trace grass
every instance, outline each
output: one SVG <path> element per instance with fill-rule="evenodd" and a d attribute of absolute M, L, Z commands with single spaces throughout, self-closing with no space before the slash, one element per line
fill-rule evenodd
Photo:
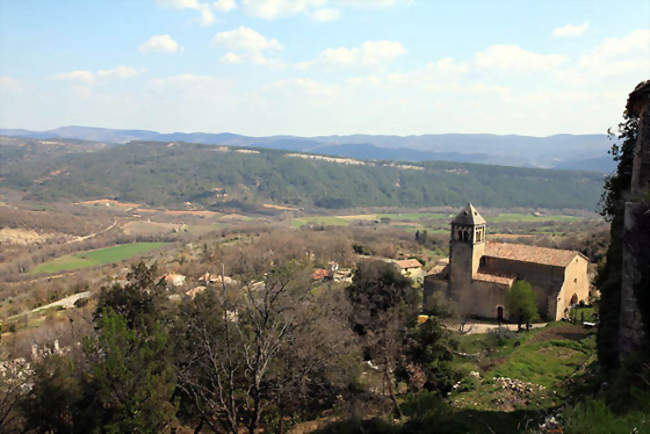
<path fill-rule="evenodd" d="M 350 222 L 340 217 L 332 216 L 315 216 L 313 217 L 306 217 L 296 218 L 292 220 L 291 225 L 295 227 L 300 227 L 307 224 L 314 224 L 328 226 L 347 226 Z"/>
<path fill-rule="evenodd" d="M 100 265 L 117 262 L 142 254 L 163 246 L 168 243 L 156 242 L 143 242 L 137 243 L 125 244 L 112 247 L 66 255 L 56 258 L 39 265 L 32 270 L 30 274 L 49 273 L 53 273 Z"/>
<path fill-rule="evenodd" d="M 532 344 L 522 345 L 514 351 L 508 359 L 502 364 L 490 371 L 490 375 L 497 377 L 505 377 L 514 378 L 548 387 L 558 384 L 561 380 L 567 377 L 577 370 L 587 359 L 589 355 L 595 351 L 595 337 L 590 337 L 582 341 L 576 342 L 568 340 L 552 340 Z"/>
<path fill-rule="evenodd" d="M 399 213 L 377 214 L 378 218 L 390 218 L 391 220 L 406 221 L 416 221 L 422 218 L 435 219 L 449 218 L 447 214 L 433 213 L 424 213 Z"/>
<path fill-rule="evenodd" d="M 594 321 L 594 308 L 592 307 L 578 307 L 572 313 L 578 321 L 582 321 L 583 316 L 584 314 L 584 321 L 585 321 L 589 322 Z"/>
<path fill-rule="evenodd" d="M 535 216 L 531 214 L 515 213 L 502 213 L 495 216 L 490 216 L 485 219 L 491 222 L 531 222 L 554 221 L 568 222 L 581 220 L 581 217 L 560 215 L 539 216 Z"/>
<path fill-rule="evenodd" d="M 458 408 L 477 410 L 494 410 L 496 405 L 509 406 L 508 402 L 503 402 L 504 392 L 494 379 L 498 377 L 506 377 L 544 386 L 544 390 L 525 399 L 531 400 L 524 406 L 521 401 L 514 403 L 510 410 L 519 408 L 544 409 L 557 405 L 567 392 L 565 384 L 568 378 L 582 370 L 588 363 L 596 358 L 595 336 L 583 328 L 565 323 L 559 322 L 528 332 L 516 333 L 498 343 L 494 334 L 466 335 L 458 338 L 460 351 L 471 353 L 481 353 L 479 360 L 475 361 L 474 370 L 481 372 L 482 381 L 474 388 L 455 394 L 452 399 Z M 467 365 L 467 359 L 459 359 L 455 363 Z"/>

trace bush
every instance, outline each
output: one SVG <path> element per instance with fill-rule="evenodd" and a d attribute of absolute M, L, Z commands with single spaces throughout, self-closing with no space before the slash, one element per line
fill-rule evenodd
<path fill-rule="evenodd" d="M 510 341 L 517 338 L 517 334 L 513 331 L 506 328 L 499 328 L 488 331 L 485 341 L 488 348 L 499 347 L 506 345 Z"/>
<path fill-rule="evenodd" d="M 643 409 L 620 414 L 616 414 L 602 399 L 588 399 L 575 405 L 575 406 L 566 410 L 563 415 L 565 422 L 565 433 L 569 434 L 576 433 L 606 434 L 613 433 L 641 433 L 650 431 L 650 409 L 648 405 L 650 402 L 650 393 L 646 392 L 643 396 L 646 404 Z"/>

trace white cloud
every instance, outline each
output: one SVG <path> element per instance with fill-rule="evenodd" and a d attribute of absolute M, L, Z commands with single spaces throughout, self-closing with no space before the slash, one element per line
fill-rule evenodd
<path fill-rule="evenodd" d="M 97 77 L 118 78 L 130 78 L 136 76 L 145 70 L 139 70 L 135 68 L 127 66 L 119 66 L 113 69 L 109 69 L 101 70 L 97 71 Z"/>
<path fill-rule="evenodd" d="M 7 91 L 15 92 L 19 92 L 23 90 L 23 86 L 22 81 L 13 77 L 7 76 L 0 76 L 0 90 Z"/>
<path fill-rule="evenodd" d="M 197 0 L 158 0 L 158 3 L 165 7 L 167 7 L 179 10 L 188 9 L 194 10 L 199 12 L 201 17 L 200 20 L 200 24 L 205 26 L 210 25 L 215 22 L 215 18 L 209 4 L 200 2 Z"/>
<path fill-rule="evenodd" d="M 299 69 L 305 69 L 317 64 L 325 66 L 336 67 L 374 66 L 387 63 L 404 54 L 407 52 L 400 42 L 392 41 L 366 41 L 358 47 L 347 48 L 343 47 L 326 49 L 315 60 L 298 64 Z"/>
<path fill-rule="evenodd" d="M 312 8 L 318 8 L 327 4 L 327 0 L 241 0 L 246 12 L 251 15 L 260 18 L 272 20 L 308 11 Z"/>
<path fill-rule="evenodd" d="M 302 13 L 309 15 L 313 19 L 319 21 L 331 21 L 339 18 L 340 13 L 339 9 L 347 7 L 356 8 L 376 9 L 383 8 L 400 4 L 411 4 L 413 0 L 242 0 L 242 4 L 244 9 L 247 14 L 263 19 L 272 20 Z"/>
<path fill-rule="evenodd" d="M 296 78 L 292 79 L 280 80 L 272 83 L 267 89 L 278 89 L 287 90 L 291 93 L 298 92 L 310 96 L 317 96 L 328 97 L 336 94 L 338 89 L 336 85 L 327 84 L 306 78 Z"/>
<path fill-rule="evenodd" d="M 222 63 L 231 64 L 238 64 L 242 61 L 241 57 L 236 54 L 232 52 L 228 52 L 223 56 L 220 59 Z"/>
<path fill-rule="evenodd" d="M 382 8 L 396 5 L 400 3 L 411 4 L 413 0 L 337 0 L 337 3 L 343 6 L 348 6 L 360 8 Z"/>
<path fill-rule="evenodd" d="M 86 70 L 77 70 L 69 72 L 63 73 L 59 73 L 54 76 L 55 79 L 60 80 L 80 81 L 85 83 L 89 83 L 93 82 L 94 78 L 94 74 L 90 71 Z"/>
<path fill-rule="evenodd" d="M 469 72 L 469 67 L 467 63 L 457 63 L 454 59 L 450 57 L 446 57 L 438 60 L 435 65 L 438 71 L 445 73 L 461 74 Z"/>
<path fill-rule="evenodd" d="M 553 29 L 552 34 L 555 37 L 575 37 L 583 35 L 589 27 L 589 23 L 585 22 L 584 24 L 578 25 L 567 24 L 567 25 Z"/>
<path fill-rule="evenodd" d="M 337 20 L 340 16 L 340 11 L 337 9 L 317 9 L 310 14 L 313 20 L 324 22 L 333 21 Z"/>
<path fill-rule="evenodd" d="M 275 62 L 265 57 L 264 53 L 272 51 L 282 50 L 283 46 L 275 39 L 269 39 L 252 29 L 247 27 L 242 26 L 237 29 L 218 33 L 212 38 L 212 44 L 226 48 L 229 52 L 221 60 L 227 63 L 238 63 L 245 59 L 257 64 L 270 64 Z"/>
<path fill-rule="evenodd" d="M 475 54 L 475 64 L 482 69 L 491 70 L 497 70 L 503 72 L 526 72 L 545 71 L 552 70 L 567 62 L 567 56 L 554 54 L 541 54 L 525 50 L 517 45 L 493 45 Z"/>
<path fill-rule="evenodd" d="M 589 71 L 589 73 L 604 75 L 615 75 L 637 71 L 646 75 L 650 69 L 650 29 L 640 29 L 632 32 L 622 37 L 607 39 L 579 58 L 578 63 L 580 67 Z"/>
<path fill-rule="evenodd" d="M 237 8 L 237 5 L 235 0 L 218 0 L 213 3 L 213 7 L 217 10 L 223 12 L 229 12 Z"/>
<path fill-rule="evenodd" d="M 171 53 L 176 52 L 183 49 L 175 40 L 173 40 L 169 34 L 165 34 L 161 35 L 155 35 L 151 37 L 146 41 L 139 47 L 139 51 L 146 53 L 150 52 Z"/>
<path fill-rule="evenodd" d="M 187 73 L 188 74 L 180 74 L 172 76 L 160 78 L 155 78 L 149 81 L 155 90 L 162 90 L 172 88 L 179 90 L 193 90 L 220 87 L 224 84 L 223 80 L 217 77 L 212 76 L 191 74 Z"/>

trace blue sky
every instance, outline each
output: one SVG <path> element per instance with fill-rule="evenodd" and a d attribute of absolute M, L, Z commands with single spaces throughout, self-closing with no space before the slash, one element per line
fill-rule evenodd
<path fill-rule="evenodd" d="M 619 121 L 627 94 L 639 81 L 650 78 L 650 3 L 646 1 L 544 1 L 322 0 L 279 0 L 27 1 L 0 0 L 0 128 L 50 129 L 67 124 L 172 131 L 233 132 L 250 135 L 292 134 L 308 135 L 367 133 L 372 134 L 480 133 L 546 135 L 561 133 L 601 133 Z"/>

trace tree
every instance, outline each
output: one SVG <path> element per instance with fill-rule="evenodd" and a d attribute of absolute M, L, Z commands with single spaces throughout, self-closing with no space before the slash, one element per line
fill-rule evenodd
<path fill-rule="evenodd" d="M 0 432 L 6 433 L 21 432 L 20 426 L 22 423 L 21 413 L 19 411 L 20 403 L 24 399 L 26 392 L 24 385 L 28 380 L 30 374 L 29 365 L 25 359 L 16 359 L 15 360 L 3 362 L 0 372 Z"/>
<path fill-rule="evenodd" d="M 362 336 L 368 330 L 376 329 L 379 323 L 383 324 L 384 320 L 378 317 L 396 307 L 399 312 L 400 321 L 404 325 L 414 325 L 417 319 L 419 299 L 418 291 L 412 287 L 412 281 L 401 274 L 394 264 L 382 261 L 370 260 L 359 263 L 351 285 L 346 288 L 346 294 L 354 309 L 354 314 L 352 321 L 354 330 Z"/>
<path fill-rule="evenodd" d="M 506 297 L 506 307 L 510 317 L 516 319 L 518 326 L 518 330 L 521 330 L 521 324 L 526 323 L 528 329 L 531 322 L 539 319 L 539 315 L 534 292 L 530 283 L 524 280 L 521 280 L 514 283 L 510 289 Z"/>
<path fill-rule="evenodd" d="M 107 310 L 111 310 L 126 319 L 128 328 L 146 328 L 158 319 L 163 319 L 162 312 L 164 308 L 166 284 L 163 279 L 156 280 L 158 269 L 156 263 L 149 267 L 142 261 L 132 267 L 127 276 L 128 283 L 124 286 L 116 284 L 109 288 L 102 288 L 93 318 L 95 322 L 99 322 Z"/>
<path fill-rule="evenodd" d="M 398 371 L 403 379 L 407 379 L 415 390 L 425 389 L 431 391 L 438 391 L 444 394 L 450 391 L 454 383 L 459 380 L 458 375 L 451 367 L 453 356 L 450 350 L 450 333 L 442 325 L 441 321 L 436 316 L 430 316 L 427 321 L 414 328 L 410 329 L 407 335 L 401 369 Z M 418 373 L 422 373 L 421 380 L 418 380 Z"/>
<path fill-rule="evenodd" d="M 261 281 L 252 280 L 239 287 L 229 287 L 223 283 L 218 289 L 210 288 L 182 305 L 178 325 L 174 330 L 175 336 L 179 385 L 187 399 L 191 400 L 198 419 L 216 432 L 239 433 L 242 422 L 251 433 L 258 431 L 263 420 L 276 414 L 279 421 L 278 431 L 282 431 L 282 417 L 293 413 L 304 414 L 313 406 L 321 408 L 324 403 L 332 404 L 336 396 L 351 380 L 353 361 L 357 361 L 354 338 L 333 304 L 311 294 L 308 269 L 299 263 L 289 263 L 268 270 Z"/>
<path fill-rule="evenodd" d="M 158 322 L 153 322 L 148 329 L 129 328 L 127 318 L 109 308 L 104 311 L 97 325 L 99 334 L 97 338 L 87 337 L 84 341 L 84 350 L 89 362 L 89 378 L 102 409 L 103 430 L 109 432 L 161 432 L 171 424 L 175 417 L 176 407 L 171 401 L 175 386 L 175 378 L 172 363 L 168 337 Z"/>
<path fill-rule="evenodd" d="M 359 264 L 352 283 L 346 290 L 346 294 L 352 305 L 354 314 L 351 319 L 352 327 L 362 338 L 364 349 L 368 356 L 379 365 L 393 405 L 394 412 L 397 417 L 402 417 L 403 414 L 397 400 L 392 376 L 402 351 L 406 327 L 415 325 L 419 302 L 417 291 L 412 287 L 410 279 L 403 277 L 393 264 L 382 261 L 366 261 Z"/>
<path fill-rule="evenodd" d="M 84 400 L 84 386 L 74 361 L 72 358 L 55 354 L 46 357 L 34 366 L 34 372 L 30 379 L 33 384 L 26 397 L 20 405 L 25 418 L 25 430 L 35 430 L 39 432 L 64 433 L 81 433 L 90 431 L 93 427 L 92 420 L 84 420 L 87 415 L 83 407 L 90 403 Z"/>

